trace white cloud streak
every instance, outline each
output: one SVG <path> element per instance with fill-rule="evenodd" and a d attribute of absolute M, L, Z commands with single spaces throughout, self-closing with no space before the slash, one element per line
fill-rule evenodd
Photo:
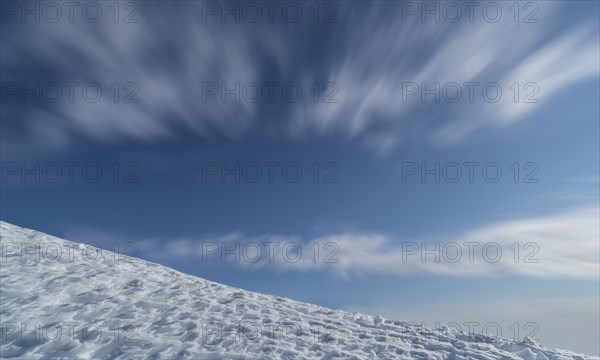
<path fill-rule="evenodd" d="M 156 256 L 167 261 L 174 258 L 192 261 L 199 265 L 222 263 L 253 269 L 270 268 L 282 271 L 328 271 L 345 277 L 375 274 L 406 275 L 428 274 L 438 276 L 463 277 L 488 277 L 507 276 L 552 277 L 560 276 L 584 278 L 600 277 L 599 254 L 600 225 L 599 208 L 582 208 L 552 216 L 512 220 L 483 226 L 437 241 L 401 240 L 380 234 L 343 233 L 316 237 L 307 239 L 298 236 L 270 235 L 246 237 L 239 232 L 220 237 L 204 237 L 198 240 L 186 239 L 170 243 L 156 251 Z M 278 244 L 268 253 L 268 247 L 261 244 Z M 237 245 L 238 260 L 233 256 Z M 298 257 L 297 248 L 301 249 L 303 255 Z M 315 242 L 320 254 L 315 255 Z M 244 251 L 247 244 L 257 244 L 249 247 Z M 225 256 L 225 248 L 230 252 Z"/>
<path fill-rule="evenodd" d="M 281 114 L 288 136 L 299 137 L 315 134 L 328 134 L 360 142 L 379 152 L 387 152 L 410 136 L 436 143 L 449 143 L 462 139 L 477 130 L 502 127 L 521 121 L 536 109 L 549 105 L 552 98 L 582 81 L 598 79 L 598 33 L 587 23 L 566 25 L 557 21 L 563 8 L 553 3 L 539 1 L 541 22 L 533 24 L 514 23 L 508 10 L 501 22 L 490 23 L 478 18 L 473 22 L 420 22 L 418 16 L 402 22 L 401 3 L 340 4 L 339 23 L 316 29 L 309 16 L 296 24 L 236 24 L 203 23 L 200 3 L 141 3 L 136 24 L 101 22 L 7 24 L 2 35 L 2 62 L 8 74 L 43 66 L 53 71 L 60 81 L 97 82 L 136 82 L 140 88 L 138 104 L 114 103 L 107 93 L 99 103 L 78 102 L 54 107 L 39 107 L 10 121 L 25 121 L 30 129 L 54 134 L 49 141 L 61 146 L 73 136 L 83 134 L 98 140 L 133 139 L 153 141 L 175 137 L 185 128 L 207 137 L 216 132 L 234 138 L 242 137 L 254 126 L 260 126 L 259 105 L 248 101 L 222 103 L 216 97 L 202 103 L 202 81 L 222 81 L 231 84 L 273 80 L 267 76 L 299 82 L 328 81 L 338 84 L 337 104 L 311 101 L 307 87 L 303 101 L 286 108 L 292 114 Z M 468 81 L 501 83 L 504 93 L 499 103 L 488 103 L 480 99 L 473 103 L 441 104 L 423 103 L 418 99 L 402 102 L 403 83 L 463 83 Z M 515 103 L 507 88 L 515 82 L 535 82 L 539 87 L 538 104 Z M 331 45 L 319 48 L 320 63 L 306 55 L 301 41 L 292 41 L 321 29 Z M 416 122 L 423 124 L 424 134 L 410 132 Z M 273 65 L 266 77 L 264 69 L 267 64 Z"/>
<path fill-rule="evenodd" d="M 573 27 L 552 38 L 548 36 L 557 24 L 554 20 L 560 12 L 560 7 L 546 3 L 538 3 L 544 15 L 543 20 L 536 24 L 525 24 L 506 21 L 491 23 L 482 20 L 471 23 L 422 23 L 417 16 L 407 23 L 396 18 L 380 21 L 382 14 L 391 11 L 388 5 L 372 6 L 362 15 L 371 26 L 370 31 L 358 26 L 348 26 L 343 32 L 342 58 L 330 66 L 329 79 L 339 85 L 341 102 L 337 105 L 319 104 L 296 109 L 292 131 L 300 133 L 315 129 L 319 132 L 341 132 L 348 137 L 361 139 L 368 146 L 376 150 L 386 152 L 407 137 L 407 133 L 415 122 L 425 122 L 427 130 L 426 138 L 436 143 L 449 143 L 460 140 L 480 129 L 509 125 L 525 119 L 527 114 L 542 106 L 551 104 L 552 96 L 561 93 L 580 81 L 597 79 L 598 73 L 599 52 L 598 37 L 593 28 L 585 26 Z M 479 95 L 472 104 L 466 100 L 465 87 L 461 99 L 456 105 L 443 100 L 436 104 L 431 95 L 423 104 L 419 95 L 403 100 L 404 84 L 409 82 L 424 84 L 431 89 L 437 84 L 476 82 L 483 84 L 494 82 L 500 84 L 503 93 L 499 101 L 492 103 L 481 99 L 481 85 L 475 90 Z M 533 92 L 533 88 L 522 89 L 529 81 L 539 88 L 534 97 L 539 103 L 523 103 L 525 95 Z M 515 101 L 509 89 L 517 81 L 520 87 L 519 102 Z"/>

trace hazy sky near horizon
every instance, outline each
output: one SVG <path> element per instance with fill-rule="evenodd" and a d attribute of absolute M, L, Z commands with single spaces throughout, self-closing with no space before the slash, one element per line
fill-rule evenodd
<path fill-rule="evenodd" d="M 600 213 L 599 4 L 594 1 L 482 2 L 419 2 L 379 1 L 250 3 L 186 1 L 84 2 L 72 9 L 31 1 L 1 3 L 1 220 L 75 241 L 92 242 L 225 284 L 327 306 L 434 324 L 479 322 L 478 332 L 487 324 L 499 323 L 505 337 L 533 334 L 545 345 L 599 355 L 599 240 Z"/>

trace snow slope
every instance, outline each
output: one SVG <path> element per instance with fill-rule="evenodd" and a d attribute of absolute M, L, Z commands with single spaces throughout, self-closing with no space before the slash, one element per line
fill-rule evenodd
<path fill-rule="evenodd" d="M 113 359 L 377 359 L 593 359 L 570 351 L 545 349 L 531 339 L 521 342 L 444 330 L 432 330 L 413 324 L 331 309 L 278 297 L 264 295 L 222 285 L 189 275 L 149 262 L 102 250 L 100 259 L 97 248 L 59 239 L 42 233 L 1 222 L 0 295 L 1 336 L 0 357 L 25 359 L 74 358 Z"/>

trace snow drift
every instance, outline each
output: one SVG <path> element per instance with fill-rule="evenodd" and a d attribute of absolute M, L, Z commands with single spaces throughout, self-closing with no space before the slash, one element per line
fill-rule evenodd
<path fill-rule="evenodd" d="M 564 350 L 549 350 L 528 338 L 521 342 L 487 336 L 468 334 L 447 329 L 433 330 L 414 324 L 336 310 L 233 288 L 182 273 L 154 263 L 67 241 L 38 232 L 0 222 L 1 259 L 0 276 L 1 328 L 0 357 L 26 359 L 72 358 L 88 359 L 380 359 L 593 359 Z"/>

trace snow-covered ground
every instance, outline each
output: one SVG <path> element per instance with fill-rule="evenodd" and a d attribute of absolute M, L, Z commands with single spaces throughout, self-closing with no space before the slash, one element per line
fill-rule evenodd
<path fill-rule="evenodd" d="M 534 339 L 517 342 L 506 339 L 461 333 L 447 329 L 433 330 L 414 324 L 336 310 L 282 298 L 237 289 L 181 273 L 161 265 L 60 239 L 42 233 L 1 222 L 0 297 L 1 335 L 0 358 L 37 359 L 61 358 L 94 359 L 362 359 L 594 359 L 564 350 L 552 350 L 541 347 Z"/>

